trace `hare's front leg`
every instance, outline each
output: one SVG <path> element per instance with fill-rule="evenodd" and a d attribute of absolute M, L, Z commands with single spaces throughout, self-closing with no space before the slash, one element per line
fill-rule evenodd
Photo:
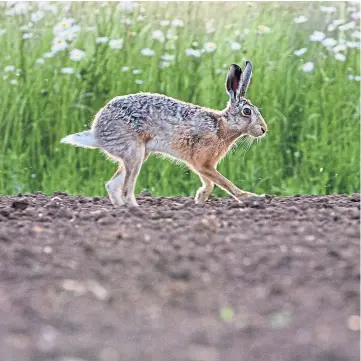
<path fill-rule="evenodd" d="M 238 188 L 231 182 L 221 174 L 213 167 L 208 165 L 209 166 L 203 166 L 196 169 L 199 174 L 213 182 L 228 193 L 233 196 L 236 200 L 240 201 L 245 198 L 251 196 L 256 196 L 255 194 L 248 192 L 242 190 Z"/>
<path fill-rule="evenodd" d="M 212 192 L 214 187 L 214 184 L 211 180 L 204 176 L 203 175 L 199 175 L 202 183 L 202 187 L 200 187 L 197 191 L 195 198 L 195 202 L 199 204 L 202 204 L 206 202 L 209 196 Z"/>

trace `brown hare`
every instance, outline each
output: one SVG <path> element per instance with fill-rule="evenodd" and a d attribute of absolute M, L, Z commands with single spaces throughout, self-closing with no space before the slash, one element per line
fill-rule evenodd
<path fill-rule="evenodd" d="M 226 89 L 230 99 L 225 109 L 221 111 L 214 110 L 184 102 L 159 94 L 141 93 L 115 97 L 98 112 L 90 130 L 66 136 L 60 142 L 88 148 L 98 148 L 119 163 L 118 171 L 106 185 L 109 196 L 114 206 L 120 206 L 124 204 L 137 205 L 134 192 L 137 177 L 143 163 L 151 153 L 160 153 L 186 163 L 200 178 L 202 185 L 198 190 L 195 197 L 196 203 L 204 203 L 211 193 L 215 183 L 239 201 L 246 197 L 255 195 L 238 188 L 216 170 L 217 165 L 238 138 L 246 135 L 257 138 L 265 136 L 267 126 L 257 107 L 244 97 L 252 75 L 252 64 L 247 60 L 244 73 L 236 63 L 230 66 L 226 80 Z"/>

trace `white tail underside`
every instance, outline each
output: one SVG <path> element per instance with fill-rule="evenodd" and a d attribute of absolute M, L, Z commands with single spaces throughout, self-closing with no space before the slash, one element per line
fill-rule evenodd
<path fill-rule="evenodd" d="M 96 140 L 92 131 L 84 131 L 82 132 L 81 132 L 69 135 L 61 139 L 61 143 L 69 144 L 81 147 L 90 148 L 97 148 L 98 146 L 97 140 Z"/>

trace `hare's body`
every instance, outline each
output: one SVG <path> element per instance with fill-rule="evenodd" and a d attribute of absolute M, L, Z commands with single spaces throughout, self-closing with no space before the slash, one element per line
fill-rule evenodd
<path fill-rule="evenodd" d="M 160 94 L 140 93 L 114 98 L 98 112 L 93 123 L 90 131 L 75 134 L 64 138 L 62 142 L 92 148 L 99 148 L 111 157 L 119 162 L 119 168 L 112 180 L 107 183 L 106 187 L 113 204 L 118 206 L 127 203 L 137 205 L 134 195 L 135 182 L 143 163 L 150 153 L 161 153 L 186 163 L 194 171 L 199 174 L 203 185 L 198 191 L 196 197 L 197 202 L 203 203 L 212 191 L 214 182 L 238 199 L 250 194 L 239 189 L 215 170 L 217 164 L 228 151 L 231 146 L 239 137 L 250 133 L 250 129 L 257 133 L 253 136 L 260 136 L 265 132 L 266 126 L 258 110 L 247 99 L 239 98 L 236 109 L 233 100 L 224 111 L 218 111 L 187 103 Z M 253 108 L 254 116 L 259 120 L 261 125 L 251 122 L 239 122 L 239 110 L 247 107 Z M 257 125 L 262 130 L 260 134 Z"/>
<path fill-rule="evenodd" d="M 116 157 L 119 153 L 130 151 L 129 141 L 144 144 L 146 154 L 153 152 L 164 154 L 185 162 L 191 165 L 205 156 L 210 160 L 211 156 L 218 159 L 221 154 L 225 154 L 229 146 L 235 139 L 224 139 L 224 118 L 221 113 L 195 105 L 189 104 L 160 94 L 138 93 L 114 98 L 99 112 L 92 126 L 92 131 L 101 149 Z"/>

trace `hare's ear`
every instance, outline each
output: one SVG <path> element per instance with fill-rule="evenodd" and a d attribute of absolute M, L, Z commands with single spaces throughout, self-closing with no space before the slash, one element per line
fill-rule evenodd
<path fill-rule="evenodd" d="M 240 87 L 240 96 L 242 96 L 243 97 L 245 95 L 249 85 L 252 75 L 252 64 L 250 61 L 246 61 L 246 66 L 243 73 L 242 83 Z"/>
<path fill-rule="evenodd" d="M 232 101 L 239 97 L 242 81 L 242 72 L 241 68 L 237 65 L 236 64 L 232 64 L 229 69 L 227 74 L 226 83 L 226 90 Z"/>

